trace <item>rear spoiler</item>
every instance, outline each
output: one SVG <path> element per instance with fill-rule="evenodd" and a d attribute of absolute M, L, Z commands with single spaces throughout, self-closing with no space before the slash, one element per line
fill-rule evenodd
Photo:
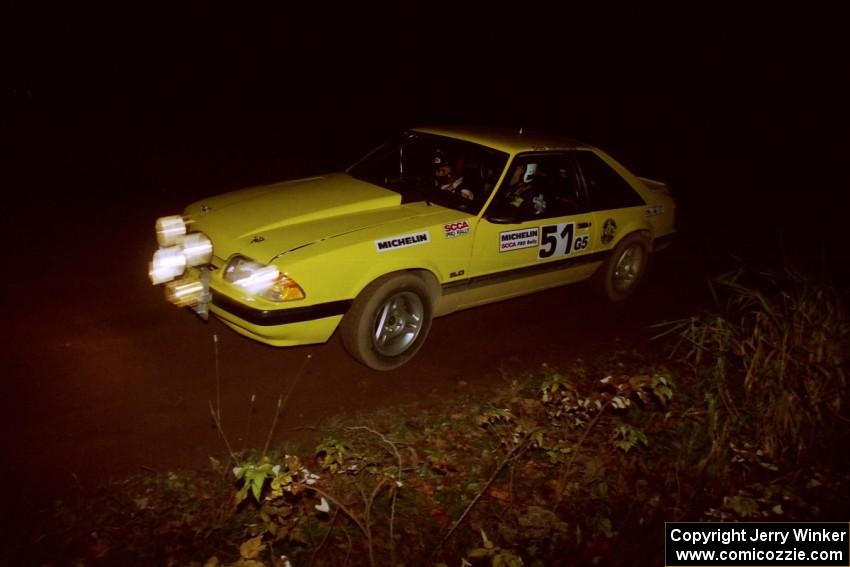
<path fill-rule="evenodd" d="M 638 177 L 638 179 L 644 183 L 650 190 L 654 190 L 663 191 L 669 194 L 670 190 L 669 186 L 666 183 L 651 179 L 643 177 Z"/>

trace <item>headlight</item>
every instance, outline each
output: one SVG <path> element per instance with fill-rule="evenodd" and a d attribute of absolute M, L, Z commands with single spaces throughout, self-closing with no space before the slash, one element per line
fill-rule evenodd
<path fill-rule="evenodd" d="M 265 265 L 243 256 L 235 255 L 230 260 L 224 271 L 223 279 L 240 287 L 251 293 L 272 301 L 279 302 L 303 299 L 305 294 L 299 285 L 293 280 L 273 266 Z"/>

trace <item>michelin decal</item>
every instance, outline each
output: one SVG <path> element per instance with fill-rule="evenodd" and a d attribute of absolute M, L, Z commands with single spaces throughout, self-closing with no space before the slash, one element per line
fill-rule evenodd
<path fill-rule="evenodd" d="M 499 253 L 526 248 L 536 247 L 539 241 L 538 234 L 538 227 L 500 232 L 499 239 Z"/>
<path fill-rule="evenodd" d="M 375 244 L 377 252 L 382 252 L 423 244 L 430 242 L 430 237 L 427 231 L 404 235 L 396 236 L 375 241 Z"/>

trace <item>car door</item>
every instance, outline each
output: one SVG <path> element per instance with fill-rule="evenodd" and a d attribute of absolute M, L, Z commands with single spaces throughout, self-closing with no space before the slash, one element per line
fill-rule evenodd
<path fill-rule="evenodd" d="M 593 270 L 587 265 L 596 247 L 595 227 L 576 168 L 573 152 L 520 153 L 513 160 L 502 184 L 476 227 L 468 283 L 460 306 L 473 306 L 528 293 L 583 279 Z"/>

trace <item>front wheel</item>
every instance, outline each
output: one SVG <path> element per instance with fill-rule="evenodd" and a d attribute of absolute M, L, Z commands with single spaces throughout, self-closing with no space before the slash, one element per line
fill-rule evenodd
<path fill-rule="evenodd" d="M 383 371 L 399 367 L 412 358 L 422 345 L 430 329 L 432 314 L 432 301 L 426 285 L 417 275 L 401 273 L 382 277 L 373 282 L 360 293 L 343 319 L 341 326 L 342 343 L 351 355 L 370 368 Z"/>
<path fill-rule="evenodd" d="M 614 249 L 611 255 L 598 269 L 594 276 L 594 286 L 599 293 L 611 301 L 621 301 L 627 298 L 636 288 L 646 273 L 650 252 L 650 243 L 644 236 L 634 233 L 624 238 Z"/>

